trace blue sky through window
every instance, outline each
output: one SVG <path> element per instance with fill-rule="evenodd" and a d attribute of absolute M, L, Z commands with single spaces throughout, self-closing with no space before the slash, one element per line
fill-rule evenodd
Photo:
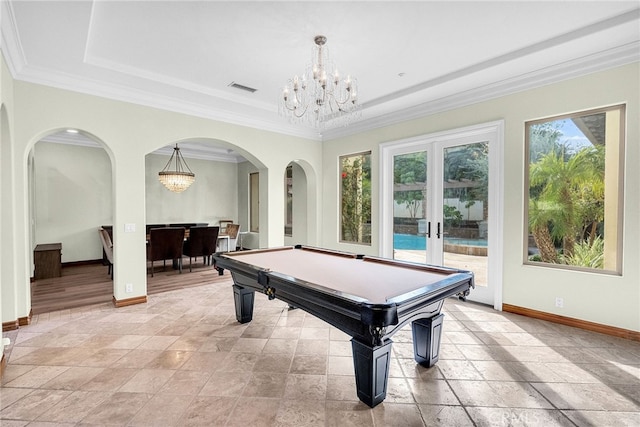
<path fill-rule="evenodd" d="M 571 119 L 564 119 L 556 121 L 559 125 L 559 129 L 562 133 L 562 137 L 560 138 L 560 142 L 565 143 L 570 147 L 576 151 L 578 151 L 582 148 L 593 145 L 591 143 L 579 129 L 575 125 Z"/>

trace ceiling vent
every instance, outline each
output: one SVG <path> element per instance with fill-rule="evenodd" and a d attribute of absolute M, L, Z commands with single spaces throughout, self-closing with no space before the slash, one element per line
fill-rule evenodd
<path fill-rule="evenodd" d="M 252 93 L 256 92 L 258 90 L 254 88 L 253 88 L 243 85 L 233 82 L 232 82 L 227 86 L 234 88 Z"/>

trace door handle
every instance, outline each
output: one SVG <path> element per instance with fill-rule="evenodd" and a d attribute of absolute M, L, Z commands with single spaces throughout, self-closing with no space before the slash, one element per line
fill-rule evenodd
<path fill-rule="evenodd" d="M 436 237 L 439 239 L 441 235 L 441 225 L 439 221 L 437 224 L 437 228 Z"/>
<path fill-rule="evenodd" d="M 431 222 L 429 222 L 431 221 L 427 222 L 427 226 L 426 237 L 429 238 L 431 237 Z"/>

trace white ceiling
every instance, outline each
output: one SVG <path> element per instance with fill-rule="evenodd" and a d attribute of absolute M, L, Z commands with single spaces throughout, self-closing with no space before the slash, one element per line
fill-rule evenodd
<path fill-rule="evenodd" d="M 606 68 L 640 60 L 640 1 L 387 1 L 286 1 L 275 2 L 217 1 L 30 1 L 4 0 L 2 6 L 2 48 L 14 78 L 288 134 L 326 140 L 437 111 L 445 110 Z M 277 103 L 285 82 L 294 74 L 301 74 L 311 59 L 313 39 L 316 34 L 325 34 L 330 54 L 341 71 L 358 77 L 362 119 L 348 127 L 333 128 L 329 122 L 321 136 L 317 130 L 292 126 L 278 114 Z M 257 89 L 253 94 L 229 87 L 234 82 Z"/>

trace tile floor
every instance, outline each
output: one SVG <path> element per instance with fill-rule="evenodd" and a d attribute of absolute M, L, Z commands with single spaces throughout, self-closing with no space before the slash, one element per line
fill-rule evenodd
<path fill-rule="evenodd" d="M 356 397 L 349 337 L 312 316 L 257 295 L 253 322 L 242 325 L 236 322 L 230 281 L 149 296 L 149 303 L 117 309 L 108 304 L 36 315 L 31 325 L 4 334 L 13 341 L 7 350 L 8 364 L 0 391 L 0 423 L 1 427 L 122 425 L 133 426 L 460 426 L 607 426 L 640 425 L 640 343 L 624 340 L 502 312 L 449 298 L 444 306 L 445 318 L 441 357 L 436 366 L 426 370 L 413 361 L 410 325 L 394 335 L 393 356 L 386 400 L 372 410 Z"/>

